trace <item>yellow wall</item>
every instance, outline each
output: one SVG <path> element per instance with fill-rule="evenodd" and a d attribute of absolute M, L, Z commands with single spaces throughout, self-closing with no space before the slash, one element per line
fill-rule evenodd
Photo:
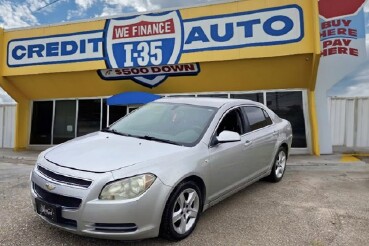
<path fill-rule="evenodd" d="M 123 80 L 109 81 L 101 80 L 97 75 L 96 71 L 90 71 L 75 73 L 60 73 L 35 75 L 13 76 L 8 78 L 14 86 L 21 87 L 24 94 L 31 99 L 68 98 L 109 96 L 124 91 L 145 91 L 153 93 L 177 93 L 194 92 L 217 91 L 239 91 L 288 88 L 306 88 L 307 81 L 312 80 L 311 68 L 313 59 L 311 54 L 299 55 L 269 58 L 248 59 L 229 61 L 200 63 L 201 71 L 197 76 L 170 77 L 162 84 L 152 89 L 144 87 L 130 80 Z M 286 69 L 294 63 L 294 68 L 286 72 Z"/>

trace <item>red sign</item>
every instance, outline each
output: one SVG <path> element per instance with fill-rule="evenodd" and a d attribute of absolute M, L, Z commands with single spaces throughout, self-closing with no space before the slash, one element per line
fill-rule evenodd
<path fill-rule="evenodd" d="M 365 0 L 320 0 L 319 3 L 319 14 L 327 19 L 336 17 L 349 15 L 353 14 L 358 11 L 363 4 L 364 4 Z"/>
<path fill-rule="evenodd" d="M 170 34 L 175 33 L 174 23 L 172 19 L 161 22 L 154 22 L 142 21 L 134 24 L 128 25 L 118 26 L 114 26 L 113 33 L 113 39 L 130 38 L 138 37 L 153 36 L 163 34 Z"/>

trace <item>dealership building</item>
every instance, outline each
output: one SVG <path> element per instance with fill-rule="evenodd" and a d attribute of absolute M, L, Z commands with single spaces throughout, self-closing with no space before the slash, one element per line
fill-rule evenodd
<path fill-rule="evenodd" d="M 15 138 L 15 149 L 45 148 L 104 128 L 140 105 L 140 100 L 122 103 L 109 99 L 115 95 L 132 95 L 126 92 L 142 92 L 163 96 L 240 98 L 253 100 L 265 104 L 281 117 L 289 120 L 292 124 L 294 137 L 292 145 L 294 153 L 326 154 L 332 151 L 328 118 L 326 91 L 348 73 L 365 58 L 364 21 L 362 4 L 349 13 L 343 12 L 321 11 L 336 8 L 322 3 L 331 1 L 323 1 L 318 7 L 318 1 L 304 0 L 278 0 L 270 1 L 247 0 L 221 3 L 177 10 L 170 10 L 69 23 L 57 25 L 25 28 L 0 31 L 1 58 L 0 85 L 17 103 Z"/>

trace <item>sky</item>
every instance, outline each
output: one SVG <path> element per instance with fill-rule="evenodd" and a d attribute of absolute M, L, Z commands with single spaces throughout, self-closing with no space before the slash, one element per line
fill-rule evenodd
<path fill-rule="evenodd" d="M 102 17 L 126 13 L 142 12 L 167 8 L 175 8 L 219 1 L 217 0 L 145 0 L 0 0 L 0 25 L 5 28 L 11 28 L 59 23 L 64 22 L 98 17 Z"/>
<path fill-rule="evenodd" d="M 91 18 L 102 17 L 148 11 L 159 10 L 165 8 L 177 8 L 202 4 L 209 4 L 219 2 L 219 0 L 126 0 L 0 0 L 0 26 L 6 29 L 30 26 L 44 25 L 89 19 Z M 369 96 L 369 58 L 368 61 L 330 90 L 328 94 L 332 96 Z M 369 48 L 369 0 L 364 8 L 367 18 L 367 43 Z M 1 99 L 5 93 L 0 89 L 0 102 L 9 98 Z"/>
<path fill-rule="evenodd" d="M 366 35 L 367 57 L 367 61 L 363 63 L 363 64 L 359 66 L 352 72 L 346 76 L 340 81 L 331 88 L 327 93 L 328 96 L 357 97 L 369 97 L 369 1 L 367 0 L 366 4 L 364 7 L 366 18 Z"/>

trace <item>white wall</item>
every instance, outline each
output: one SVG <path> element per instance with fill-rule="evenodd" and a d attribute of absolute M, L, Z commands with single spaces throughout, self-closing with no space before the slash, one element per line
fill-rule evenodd
<path fill-rule="evenodd" d="M 331 139 L 333 146 L 341 146 L 351 148 L 369 148 L 369 97 L 365 98 L 354 98 L 334 97 L 328 99 L 328 106 L 330 113 L 330 119 Z"/>
<path fill-rule="evenodd" d="M 15 129 L 15 125 L 16 105 L 14 104 L 10 104 L 8 105 L 0 105 L 0 148 L 13 148 L 14 146 Z"/>

